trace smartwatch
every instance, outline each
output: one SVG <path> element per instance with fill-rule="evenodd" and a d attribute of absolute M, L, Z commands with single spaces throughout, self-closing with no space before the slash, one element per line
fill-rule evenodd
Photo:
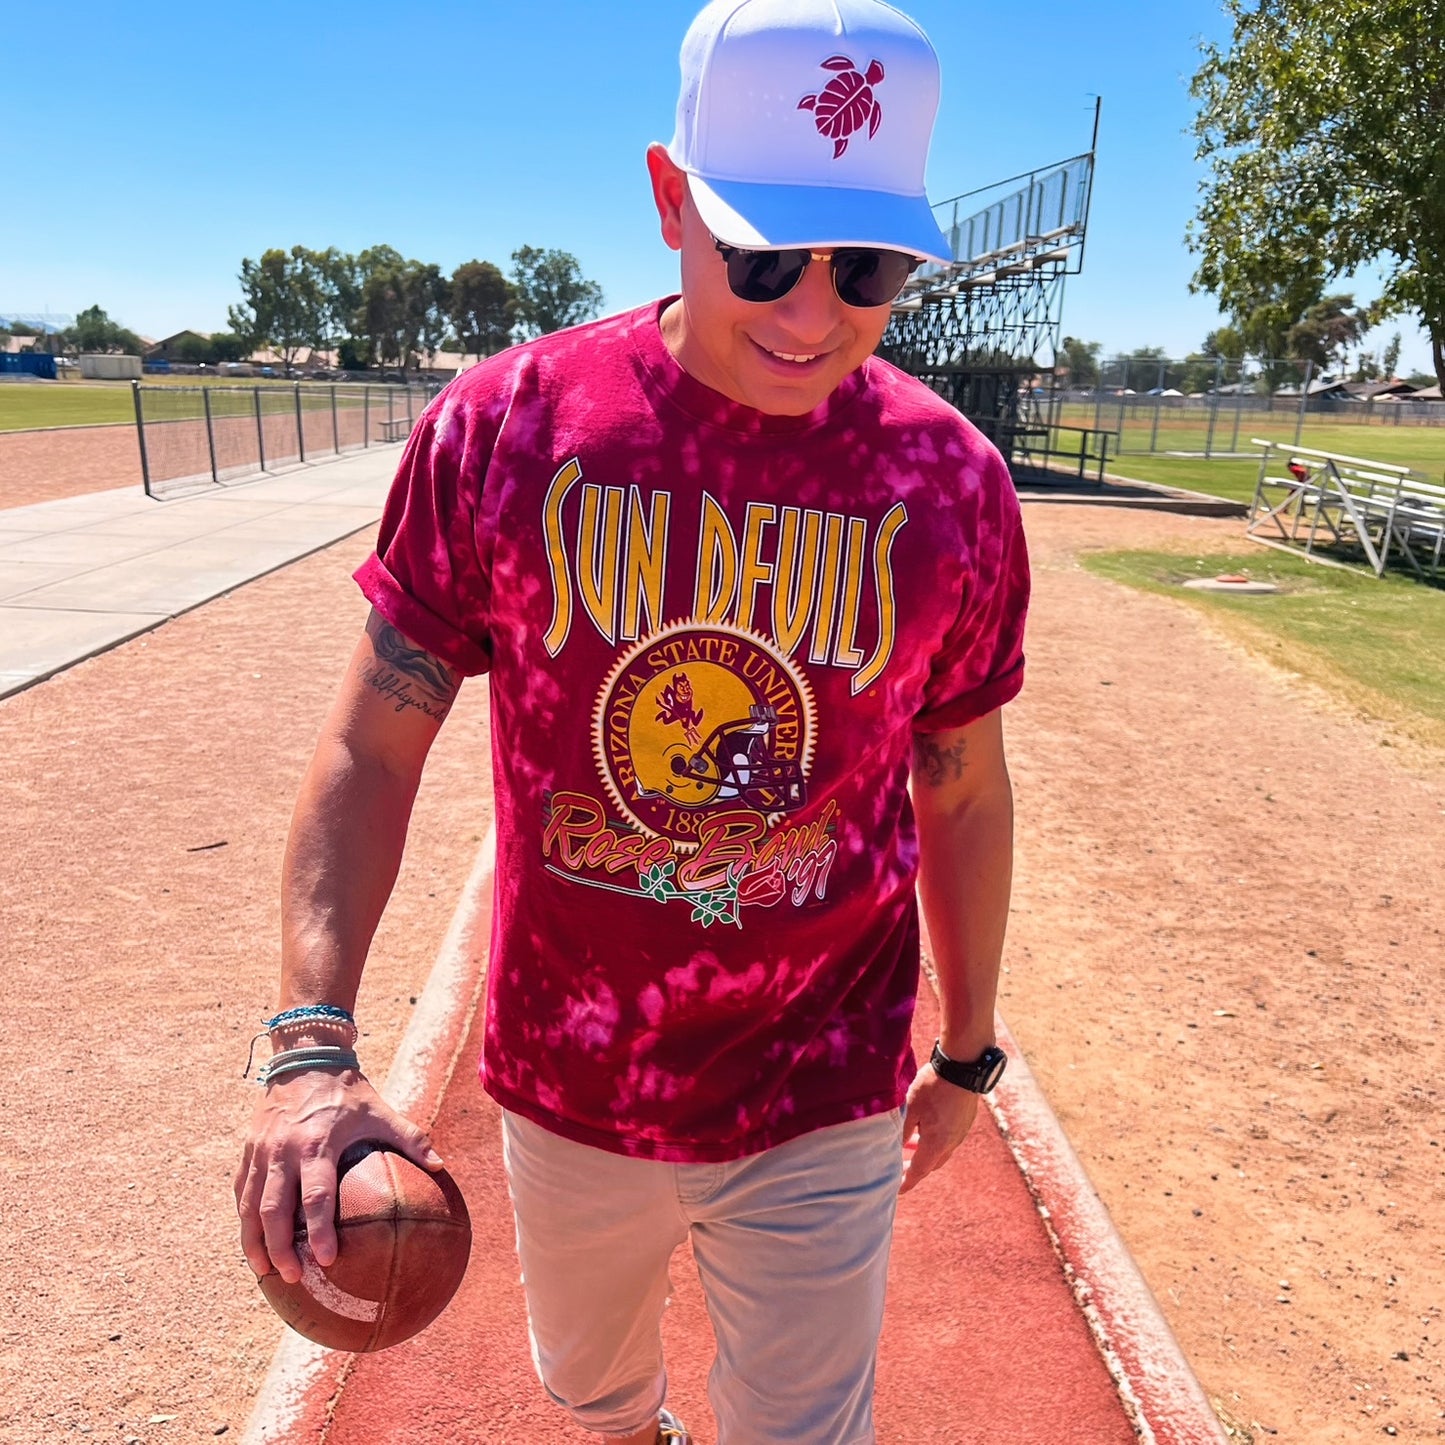
<path fill-rule="evenodd" d="M 936 1040 L 929 1063 L 935 1072 L 947 1082 L 974 1093 L 986 1094 L 993 1090 L 1003 1075 L 1008 1056 L 998 1046 L 990 1046 L 972 1062 L 962 1062 L 951 1059 L 942 1050 L 940 1042 Z"/>

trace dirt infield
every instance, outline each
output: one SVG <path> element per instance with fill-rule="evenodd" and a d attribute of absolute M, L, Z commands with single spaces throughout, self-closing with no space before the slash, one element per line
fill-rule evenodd
<path fill-rule="evenodd" d="M 135 425 L 111 425 L 0 433 L 0 509 L 122 487 L 142 488 L 142 476 Z"/>
<path fill-rule="evenodd" d="M 1028 687 L 1008 718 L 1020 821 L 1018 881 L 1001 1006 L 1203 1383 L 1251 1438 L 1328 1445 L 1387 1435 L 1421 1441 L 1440 1437 L 1445 1266 L 1436 1234 L 1445 1209 L 1440 1043 L 1445 942 L 1445 758 L 1420 753 L 1240 650 L 1193 610 L 1100 581 L 1075 560 L 1089 545 L 1237 549 L 1239 523 L 1034 505 L 1026 513 L 1037 575 Z"/>
<path fill-rule="evenodd" d="M 240 1080 L 249 1038 L 274 1001 L 278 920 L 276 877 L 292 799 L 322 714 L 368 609 L 347 575 L 369 547 L 364 536 L 343 542 L 0 704 L 0 735 L 8 761 L 0 774 L 0 852 L 8 862 L 0 925 L 7 947 L 6 1009 L 0 1013 L 0 1051 L 12 1070 L 0 1219 L 16 1281 L 0 1332 L 0 1440 L 32 1445 L 82 1427 L 114 1439 L 196 1440 L 223 1423 L 238 1428 L 275 1348 L 276 1325 L 239 1256 L 230 1186 L 237 1134 L 255 1099 L 255 1084 Z M 436 751 L 412 821 L 413 846 L 379 935 L 361 1004 L 363 1061 L 381 1078 L 442 939 L 489 817 L 485 688 L 467 689 Z"/>
<path fill-rule="evenodd" d="M 1002 1007 L 1206 1388 L 1258 1443 L 1437 1437 L 1445 1270 L 1430 1222 L 1442 1218 L 1439 1058 L 1445 817 L 1445 762 L 1386 746 L 1382 733 L 1236 649 L 1191 610 L 1104 583 L 1076 565 L 1084 546 L 1237 546 L 1238 523 L 1037 504 L 1026 509 L 1038 577 L 1028 687 L 1007 718 L 1019 806 L 1019 867 Z M 28 1445 L 74 1429 L 139 1441 L 194 1440 L 243 1422 L 279 1331 L 240 1260 L 228 1180 L 255 1087 L 239 1078 L 249 1035 L 275 995 L 276 872 L 293 792 L 333 685 L 366 611 L 347 576 L 368 545 L 355 537 L 0 704 L 0 848 L 10 865 L 0 913 L 9 964 L 0 1053 L 13 1064 L 0 1212 L 15 1284 L 0 1336 L 0 1440 Z M 407 860 L 362 992 L 363 1060 L 381 1077 L 441 938 L 488 816 L 486 688 L 471 682 L 437 746 L 413 822 Z"/>

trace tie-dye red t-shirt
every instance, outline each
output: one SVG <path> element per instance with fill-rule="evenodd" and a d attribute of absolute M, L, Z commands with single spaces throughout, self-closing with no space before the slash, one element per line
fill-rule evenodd
<path fill-rule="evenodd" d="M 412 434 L 382 520 L 377 552 L 356 574 L 365 595 L 396 628 L 467 675 L 489 672 L 498 855 L 482 1081 L 498 1103 L 566 1137 L 617 1152 L 674 1161 L 729 1161 L 819 1127 L 897 1108 L 915 1071 L 909 1036 L 919 972 L 915 828 L 907 788 L 912 732 L 963 726 L 1007 702 L 1021 687 L 1028 569 L 1016 495 L 997 451 L 923 384 L 872 358 L 808 416 L 772 417 L 732 402 L 685 374 L 660 338 L 661 303 L 511 349 L 464 373 L 432 403 Z"/>

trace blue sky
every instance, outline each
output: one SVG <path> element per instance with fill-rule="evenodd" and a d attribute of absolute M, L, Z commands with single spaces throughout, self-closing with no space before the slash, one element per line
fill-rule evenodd
<path fill-rule="evenodd" d="M 129 327 L 151 336 L 224 327 L 241 258 L 295 244 L 356 250 L 381 242 L 448 270 L 475 256 L 504 266 L 520 244 L 569 249 L 603 288 L 611 311 L 673 288 L 677 263 L 658 238 L 642 157 L 647 142 L 671 137 L 679 42 L 700 0 L 477 0 L 398 4 L 252 1 L 246 8 L 70 0 L 64 5 L 6 5 L 8 71 L 38 79 L 13 91 L 0 141 L 0 310 L 74 312 L 96 302 Z M 1197 188 L 1187 89 L 1202 36 L 1222 41 L 1228 32 L 1218 0 L 1093 0 L 1087 4 L 1042 0 L 1013 10 L 951 0 L 902 0 L 931 36 L 943 60 L 944 96 L 929 167 L 929 193 L 937 200 L 1088 148 L 1094 93 L 1104 100 L 1088 256 L 1065 299 L 1064 331 L 1103 343 L 1106 352 L 1156 344 L 1177 355 L 1195 348 L 1219 319 L 1211 299 L 1187 292 L 1193 262 L 1183 243 Z M 1427 344 L 1407 322 L 1402 367 L 1426 369 Z"/>

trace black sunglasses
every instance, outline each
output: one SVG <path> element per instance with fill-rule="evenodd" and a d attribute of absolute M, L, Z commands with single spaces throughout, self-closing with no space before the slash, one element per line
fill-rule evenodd
<path fill-rule="evenodd" d="M 831 251 L 831 268 L 834 290 L 845 306 L 868 308 L 891 304 L 897 298 L 911 274 L 923 263 L 920 259 L 900 251 L 860 247 L 842 247 Z M 828 259 L 829 253 L 818 253 L 806 248 L 751 250 L 728 245 L 714 237 L 714 245 L 725 261 L 729 286 L 736 298 L 753 303 L 769 303 L 781 298 L 794 288 L 813 259 Z"/>

